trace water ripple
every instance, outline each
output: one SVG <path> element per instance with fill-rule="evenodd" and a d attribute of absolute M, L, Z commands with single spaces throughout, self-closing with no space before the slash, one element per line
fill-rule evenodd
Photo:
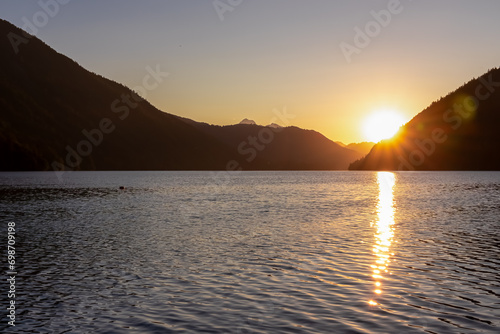
<path fill-rule="evenodd" d="M 366 333 L 497 333 L 500 329 L 500 237 L 499 233 L 500 201 L 500 173 L 396 173 L 384 180 L 377 173 L 306 172 L 246 173 L 234 178 L 218 193 L 206 187 L 208 172 L 102 173 L 73 173 L 69 183 L 58 186 L 45 174 L 29 173 L 20 175 L 0 174 L 0 212 L 6 221 L 15 221 L 18 228 L 19 265 L 18 284 L 18 325 L 8 330 L 13 333 Z M 385 198 L 380 193 L 387 190 L 392 196 Z M 1 322 L 0 330 L 5 331 L 6 322 Z M 126 185 L 124 192 L 117 188 Z"/>

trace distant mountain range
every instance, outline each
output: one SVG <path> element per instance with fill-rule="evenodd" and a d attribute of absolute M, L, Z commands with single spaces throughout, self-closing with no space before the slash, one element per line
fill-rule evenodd
<path fill-rule="evenodd" d="M 180 118 L 202 132 L 218 140 L 232 151 L 244 169 L 265 170 L 338 170 L 347 169 L 349 163 L 364 156 L 359 152 L 344 148 L 315 131 L 302 129 L 292 126 L 284 127 L 273 125 L 263 126 L 246 122 L 234 125 L 220 126 L 193 121 L 185 118 Z"/>
<path fill-rule="evenodd" d="M 470 81 L 445 97 L 433 103 L 400 129 L 397 135 L 391 140 L 382 141 L 375 146 L 366 157 L 351 164 L 349 169 L 356 170 L 500 170 L 500 69 L 496 68 L 489 71 L 480 77 Z"/>
<path fill-rule="evenodd" d="M 246 118 L 240 124 L 225 126 L 210 125 L 162 112 L 127 87 L 86 70 L 67 57 L 58 53 L 37 38 L 27 34 L 7 21 L 0 21 L 0 170 L 214 170 L 235 169 L 258 170 L 336 170 L 349 168 L 353 170 L 500 170 L 500 69 L 493 69 L 432 104 L 406 124 L 393 139 L 377 143 L 344 144 L 331 141 L 320 133 L 291 126 L 283 127 L 277 124 L 262 126 Z M 147 68 L 150 76 L 161 81 L 161 68 Z"/>
<path fill-rule="evenodd" d="M 254 121 L 246 118 L 239 123 L 238 124 L 255 125 L 257 125 L 258 124 Z M 268 125 L 265 127 L 269 127 L 277 129 L 284 127 L 280 125 L 275 123 L 272 123 Z"/>
<path fill-rule="evenodd" d="M 239 124 L 253 125 L 257 125 L 255 121 L 247 119 L 247 118 L 243 119 Z"/>
<path fill-rule="evenodd" d="M 0 21 L 0 170 L 222 170 L 227 169 L 268 170 L 323 170 L 346 169 L 351 162 L 362 157 L 361 153 L 339 145 L 315 131 L 277 125 L 259 126 L 247 120 L 242 124 L 227 126 L 216 126 L 197 122 L 160 111 L 127 87 L 86 70 L 67 57 L 58 53 L 35 37 L 28 35 L 7 21 Z M 150 75 L 154 77 L 161 69 L 149 68 Z"/>
<path fill-rule="evenodd" d="M 352 143 L 347 145 L 341 142 L 336 141 L 336 143 L 343 147 L 353 150 L 357 152 L 358 152 L 364 156 L 368 154 L 371 150 L 375 144 L 376 143 L 370 142 Z"/>

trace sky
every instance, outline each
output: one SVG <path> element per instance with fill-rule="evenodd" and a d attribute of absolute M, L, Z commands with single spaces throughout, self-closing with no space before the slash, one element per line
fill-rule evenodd
<path fill-rule="evenodd" d="M 470 80 L 500 65 L 499 20 L 500 0 L 383 0 L 144 0 L 140 1 L 124 0 L 1 0 L 0 17 L 22 28 L 31 25 L 36 29 L 36 36 L 60 53 L 65 54 L 87 69 L 133 88 L 142 85 L 149 69 L 158 69 L 169 74 L 154 88 L 145 92 L 146 98 L 160 110 L 199 121 L 220 125 L 235 124 L 247 117 L 264 126 L 273 122 L 316 130 L 333 140 L 347 143 L 364 141 L 363 121 L 376 110 L 392 110 L 398 112 L 408 121 L 431 103 Z M 277 110 L 288 112 L 288 123 L 280 122 L 275 115 Z"/>

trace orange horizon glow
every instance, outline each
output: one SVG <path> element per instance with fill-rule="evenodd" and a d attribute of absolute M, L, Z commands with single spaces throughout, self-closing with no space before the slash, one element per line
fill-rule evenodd
<path fill-rule="evenodd" d="M 317 1 L 313 7 L 306 1 L 281 2 L 253 1 L 251 6 L 228 5 L 224 22 L 209 1 L 159 1 L 147 3 L 131 2 L 125 7 L 112 2 L 75 1 L 58 15 L 37 37 L 54 49 L 74 60 L 90 71 L 132 88 L 142 85 L 148 67 L 170 73 L 144 96 L 152 105 L 165 112 L 197 121 L 217 125 L 235 124 L 246 118 L 254 120 L 257 124 L 266 125 L 275 122 L 283 126 L 288 125 L 275 118 L 273 109 L 286 107 L 295 117 L 289 120 L 291 125 L 320 132 L 328 138 L 346 144 L 368 141 L 361 127 L 369 112 L 389 108 L 398 111 L 408 121 L 436 100 L 498 65 L 500 46 L 495 42 L 500 24 L 496 16 L 500 8 L 500 2 L 464 3 L 450 9 L 446 2 L 403 4 L 404 12 L 381 35 L 370 38 L 369 45 L 347 59 L 340 46 L 344 43 L 355 45 L 355 27 L 364 27 L 373 18 L 370 13 L 384 11 L 386 4 L 369 1 Z M 26 19 L 43 10 L 37 1 L 0 1 L 1 17 L 19 27 L 26 26 Z M 461 36 L 454 39 L 443 39 L 443 36 Z M 122 20 L 133 16 L 135 20 Z M 434 56 L 418 57 L 425 54 Z"/>
<path fill-rule="evenodd" d="M 404 124 L 406 120 L 402 113 L 398 111 L 390 109 L 381 109 L 373 112 L 363 120 L 363 125 L 362 123 L 364 137 L 367 141 L 376 143 L 383 140 L 392 138 Z"/>

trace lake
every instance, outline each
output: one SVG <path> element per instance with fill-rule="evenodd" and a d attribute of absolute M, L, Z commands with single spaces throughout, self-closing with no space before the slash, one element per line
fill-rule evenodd
<path fill-rule="evenodd" d="M 251 172 L 231 173 L 191 172 L 70 172 L 58 177 L 53 172 L 28 172 L 24 173 L 0 173 L 0 215 L 2 222 L 2 253 L 6 265 L 7 224 L 14 221 L 16 230 L 16 327 L 7 325 L 7 302 L 3 302 L 0 331 L 15 333 L 467 333 L 500 333 L 500 172 Z M 2 300 L 7 300 L 7 282 L 2 290 Z"/>

